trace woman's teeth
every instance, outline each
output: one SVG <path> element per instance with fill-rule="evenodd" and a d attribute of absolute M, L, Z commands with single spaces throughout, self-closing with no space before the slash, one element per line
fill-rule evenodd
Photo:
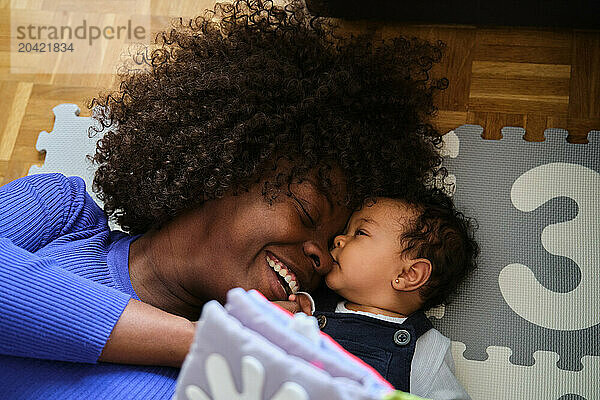
<path fill-rule="evenodd" d="M 292 273 L 287 270 L 287 269 L 280 261 L 271 259 L 270 257 L 267 257 L 266 260 L 269 266 L 281 276 L 285 281 L 288 285 L 291 292 L 293 294 L 297 293 L 299 289 L 299 286 L 295 278 Z"/>

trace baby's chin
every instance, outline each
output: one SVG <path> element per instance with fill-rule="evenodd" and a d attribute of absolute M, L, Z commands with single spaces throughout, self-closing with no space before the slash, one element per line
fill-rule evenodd
<path fill-rule="evenodd" d="M 332 284 L 333 282 L 332 278 L 332 274 L 330 271 L 324 278 L 324 282 L 328 288 L 335 291 L 335 289 Z"/>
<path fill-rule="evenodd" d="M 328 278 L 331 274 L 331 273 L 327 275 L 326 275 L 324 279 L 324 281 L 327 287 L 334 292 L 339 295 L 343 297 L 345 297 L 343 293 L 343 291 L 339 286 L 335 285 L 335 283 L 333 279 L 328 279 Z"/>

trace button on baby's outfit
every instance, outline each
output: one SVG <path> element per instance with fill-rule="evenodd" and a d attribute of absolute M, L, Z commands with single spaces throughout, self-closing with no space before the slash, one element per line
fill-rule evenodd
<path fill-rule="evenodd" d="M 401 329 L 397 331 L 394 334 L 393 338 L 395 343 L 400 346 L 404 346 L 410 343 L 411 336 L 409 332 L 407 330 Z"/>
<path fill-rule="evenodd" d="M 325 315 L 319 315 L 316 317 L 318 322 L 319 327 L 321 330 L 325 327 L 327 323 L 327 319 Z"/>

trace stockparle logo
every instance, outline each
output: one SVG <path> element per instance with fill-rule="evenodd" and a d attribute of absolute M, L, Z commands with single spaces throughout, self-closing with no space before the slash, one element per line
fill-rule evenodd
<path fill-rule="evenodd" d="M 93 74 L 104 73 L 111 74 L 116 71 L 122 54 L 128 52 L 128 48 L 133 45 L 150 45 L 150 0 L 138 0 L 106 1 L 90 0 L 74 3 L 63 0 L 53 0 L 41 2 L 38 9 L 32 10 L 30 4 L 26 8 L 20 8 L 22 2 L 11 0 L 11 73 L 30 73 L 75 74 L 88 73 Z"/>

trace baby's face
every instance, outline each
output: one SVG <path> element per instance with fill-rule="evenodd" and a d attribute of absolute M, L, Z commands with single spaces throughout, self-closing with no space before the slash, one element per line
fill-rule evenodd
<path fill-rule="evenodd" d="M 386 198 L 378 198 L 376 203 L 370 206 L 366 205 L 359 211 L 352 214 L 343 235 L 335 236 L 333 249 L 331 253 L 335 261 L 331 271 L 325 278 L 325 282 L 330 288 L 349 301 L 359 304 L 375 306 L 378 298 L 385 292 L 391 290 L 391 283 L 397 278 L 398 266 L 401 261 L 401 244 L 399 239 L 404 225 L 414 213 L 400 201 Z"/>

